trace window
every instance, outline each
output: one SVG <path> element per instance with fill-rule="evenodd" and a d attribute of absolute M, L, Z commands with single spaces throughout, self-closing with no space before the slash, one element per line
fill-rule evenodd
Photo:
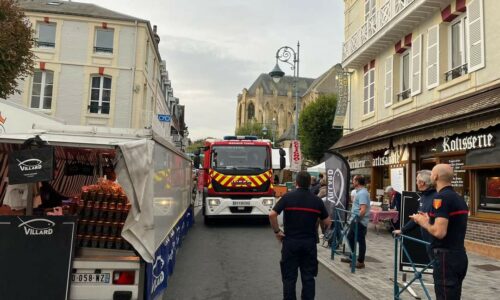
<path fill-rule="evenodd" d="M 94 52 L 99 53 L 113 53 L 113 46 L 114 30 L 112 29 L 107 29 L 97 28 L 95 34 L 95 41 Z"/>
<path fill-rule="evenodd" d="M 254 119 L 255 115 L 255 108 L 253 103 L 251 103 L 248 105 L 247 112 L 247 119 L 248 121 L 252 121 Z"/>
<path fill-rule="evenodd" d="M 109 114 L 110 109 L 110 105 L 111 85 L 112 81 L 111 77 L 103 76 L 91 76 L 91 95 L 90 99 L 89 112 L 92 113 Z"/>
<path fill-rule="evenodd" d="M 56 24 L 54 23 L 41 23 L 41 22 L 37 24 L 37 32 L 36 47 L 43 48 L 54 48 L 55 46 L 55 40 Z"/>
<path fill-rule="evenodd" d="M 401 81 L 400 89 L 400 93 L 398 94 L 397 101 L 401 101 L 405 99 L 409 98 L 410 94 L 411 94 L 410 81 L 410 51 L 407 51 L 401 55 L 400 60 L 401 69 L 400 72 L 400 83 Z"/>
<path fill-rule="evenodd" d="M 476 182 L 477 190 L 477 206 L 476 208 L 478 212 L 500 213 L 500 169 L 493 169 L 489 170 L 481 170 L 477 172 Z"/>
<path fill-rule="evenodd" d="M 467 47 L 466 43 L 467 37 L 467 31 L 466 20 L 468 19 L 464 16 L 458 18 L 450 24 L 449 31 L 449 43 L 450 47 L 449 60 L 449 71 L 445 75 L 446 82 L 463 75 L 467 74 Z"/>
<path fill-rule="evenodd" d="M 374 85 L 375 69 L 373 68 L 367 70 L 364 74 L 364 88 L 363 109 L 363 114 L 365 115 L 374 111 L 374 89 L 375 83 Z"/>
<path fill-rule="evenodd" d="M 149 56 L 149 40 L 147 40 L 145 52 L 145 65 L 148 66 Z"/>
<path fill-rule="evenodd" d="M 51 108 L 52 97 L 53 87 L 53 72 L 51 71 L 35 70 L 34 72 L 32 85 L 31 96 L 31 108 L 39 109 L 43 109 L 50 110 Z"/>
<path fill-rule="evenodd" d="M 376 7 L 375 2 L 377 1 L 373 0 L 365 0 L 365 23 L 371 16 L 375 15 Z"/>

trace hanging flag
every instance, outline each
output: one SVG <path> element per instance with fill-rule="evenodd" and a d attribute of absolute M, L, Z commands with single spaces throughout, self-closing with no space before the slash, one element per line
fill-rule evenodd
<path fill-rule="evenodd" d="M 325 162 L 325 166 L 327 182 L 327 193 L 326 200 L 327 209 L 331 212 L 334 207 L 346 209 L 349 197 L 350 175 L 350 168 L 346 159 L 340 154 L 336 152 L 330 152 L 330 157 Z"/>

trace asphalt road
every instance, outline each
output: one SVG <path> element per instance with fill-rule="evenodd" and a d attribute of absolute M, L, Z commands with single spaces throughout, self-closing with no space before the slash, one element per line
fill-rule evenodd
<path fill-rule="evenodd" d="M 280 244 L 275 238 L 267 222 L 240 220 L 227 220 L 208 227 L 203 224 L 202 215 L 198 214 L 195 224 L 186 237 L 178 254 L 173 275 L 169 278 L 167 290 L 163 299 L 167 300 L 250 299 L 282 299 L 282 285 L 279 267 L 280 251 Z M 365 299 L 320 264 L 318 276 L 316 282 L 316 299 Z M 297 295 L 300 300 L 300 273 L 297 285 Z"/>

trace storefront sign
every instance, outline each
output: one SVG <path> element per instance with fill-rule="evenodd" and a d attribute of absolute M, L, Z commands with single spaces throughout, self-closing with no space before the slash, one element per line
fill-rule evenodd
<path fill-rule="evenodd" d="M 298 172 L 301 170 L 302 160 L 301 150 L 300 145 L 300 141 L 294 139 L 291 143 L 291 148 L 290 153 L 291 153 L 290 157 L 291 161 L 290 168 L 293 171 Z"/>
<path fill-rule="evenodd" d="M 68 299 L 70 279 L 72 267 L 73 248 L 75 243 L 76 217 L 56 216 L 39 217 L 27 216 L 0 216 L 0 235 L 2 239 L 0 246 L 0 299 Z"/>
<path fill-rule="evenodd" d="M 41 148 L 30 149 L 15 151 L 9 154 L 9 161 L 8 168 L 9 184 L 18 184 L 45 181 L 49 181 L 53 179 L 54 155 L 54 147 L 43 147 Z"/>
<path fill-rule="evenodd" d="M 495 146 L 495 142 L 493 134 L 489 133 L 490 134 L 482 134 L 466 136 L 462 138 L 457 137 L 453 138 L 447 137 L 449 136 L 444 137 L 442 145 L 443 147 L 443 152 L 463 151 L 467 150 L 493 147 Z"/>
<path fill-rule="evenodd" d="M 402 154 L 398 152 L 392 150 L 388 156 L 380 156 L 373 158 L 372 162 L 372 166 L 376 167 L 378 166 L 382 166 L 401 163 Z"/>
<path fill-rule="evenodd" d="M 365 168 L 370 167 L 371 167 L 370 161 L 368 160 L 358 160 L 356 161 L 349 161 L 349 165 L 351 169 Z"/>

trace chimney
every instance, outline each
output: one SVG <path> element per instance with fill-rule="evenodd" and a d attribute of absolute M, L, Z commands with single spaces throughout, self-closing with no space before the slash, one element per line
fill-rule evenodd
<path fill-rule="evenodd" d="M 158 34 L 157 33 L 157 25 L 153 25 L 153 30 L 154 38 L 156 45 L 158 45 L 160 41 L 160 38 Z"/>

